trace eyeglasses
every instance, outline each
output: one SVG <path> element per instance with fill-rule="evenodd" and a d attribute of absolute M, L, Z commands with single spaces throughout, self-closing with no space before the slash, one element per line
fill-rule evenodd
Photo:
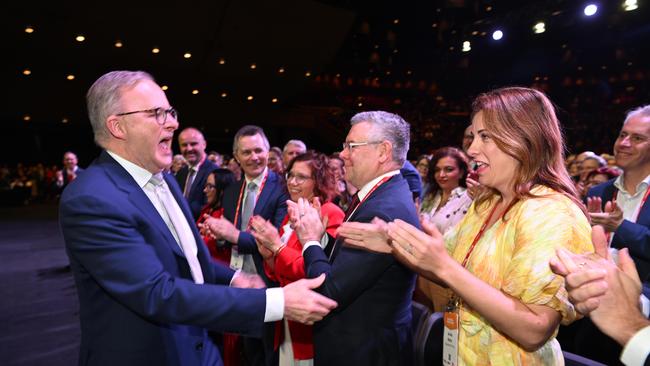
<path fill-rule="evenodd" d="M 368 142 L 346 142 L 342 143 L 342 146 L 343 150 L 353 151 L 351 150 L 357 147 L 374 144 L 379 144 L 383 142 L 384 141 L 372 141 Z"/>
<path fill-rule="evenodd" d="M 164 109 L 160 107 L 156 108 L 135 111 L 120 113 L 116 114 L 116 116 L 124 116 L 139 113 L 146 113 L 151 114 L 155 117 L 156 121 L 159 125 L 163 125 L 166 121 L 169 114 L 174 120 L 178 120 L 178 112 L 172 107 L 168 109 Z"/>
<path fill-rule="evenodd" d="M 285 175 L 286 181 L 288 182 L 292 179 L 294 179 L 297 184 L 301 184 L 305 182 L 305 181 L 309 179 L 313 179 L 314 178 L 298 174 L 294 174 L 290 172 Z"/>
<path fill-rule="evenodd" d="M 215 185 L 210 183 L 206 183 L 205 185 L 205 189 L 211 190 L 216 188 L 216 186 Z"/>

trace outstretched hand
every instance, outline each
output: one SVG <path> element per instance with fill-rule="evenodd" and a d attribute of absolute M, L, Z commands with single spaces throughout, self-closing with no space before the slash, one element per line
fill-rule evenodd
<path fill-rule="evenodd" d="M 304 324 L 311 325 L 315 322 L 320 320 L 339 305 L 335 301 L 313 291 L 315 289 L 321 286 L 325 280 L 325 274 L 321 274 L 319 277 L 312 279 L 302 279 L 289 284 L 283 287 L 285 302 L 285 306 L 284 315 L 286 319 L 296 321 Z"/>
<path fill-rule="evenodd" d="M 348 222 L 342 223 L 337 230 L 337 234 L 345 239 L 344 244 L 348 246 L 369 251 L 388 254 L 392 252 L 392 248 L 389 242 L 389 238 L 387 233 L 388 224 L 384 221 L 376 217 L 370 223 Z"/>

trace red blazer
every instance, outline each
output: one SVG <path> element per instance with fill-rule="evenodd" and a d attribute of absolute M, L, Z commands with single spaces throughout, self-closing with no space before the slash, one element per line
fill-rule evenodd
<path fill-rule="evenodd" d="M 209 251 L 212 258 L 217 261 L 223 263 L 227 266 L 231 265 L 230 264 L 231 254 L 231 249 L 229 244 L 225 242 L 225 245 L 219 246 L 214 238 L 207 236 L 202 236 L 203 240 Z M 199 217 L 197 221 L 197 225 L 205 221 L 203 217 L 204 214 L 208 214 L 215 218 L 220 218 L 223 213 L 223 208 L 213 210 L 207 205 L 202 208 Z"/>
<path fill-rule="evenodd" d="M 278 282 L 283 286 L 303 278 L 305 278 L 304 263 L 302 255 L 302 245 L 299 241 L 296 233 L 294 231 L 286 243 L 286 247 L 276 256 L 274 264 L 275 267 L 273 271 L 265 262 L 264 266 L 267 276 L 272 280 Z M 307 325 L 291 321 L 287 321 L 290 329 L 294 356 L 295 359 L 312 359 L 314 356 L 313 350 L 312 327 Z M 345 214 L 339 207 L 331 202 L 327 202 L 321 206 L 321 214 L 328 217 L 328 226 L 325 231 L 332 237 L 336 237 L 336 230 L 343 221 Z M 284 339 L 282 322 L 276 322 L 274 347 L 277 349 Z M 283 221 L 279 231 L 280 237 L 283 233 L 283 228 L 289 220 L 288 214 Z"/>

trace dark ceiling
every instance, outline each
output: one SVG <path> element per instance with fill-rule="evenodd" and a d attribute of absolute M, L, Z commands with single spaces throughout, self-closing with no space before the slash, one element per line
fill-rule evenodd
<path fill-rule="evenodd" d="M 648 62 L 650 31 L 649 5 L 641 3 L 637 11 L 623 12 L 620 1 L 601 1 L 598 15 L 588 19 L 581 12 L 586 2 L 555 0 L 549 1 L 465 0 L 429 1 L 343 1 L 281 0 L 153 2 L 116 0 L 105 2 L 79 1 L 5 2 L 0 18 L 9 43 L 9 60 L 2 73 L 8 81 L 7 104 L 0 114 L 7 129 L 0 152 L 7 161 L 30 160 L 51 160 L 51 156 L 67 149 L 93 150 L 83 97 L 87 89 L 99 75 L 114 69 L 141 69 L 152 73 L 160 85 L 167 85 L 170 102 L 180 111 L 181 123 L 202 128 L 213 148 L 226 152 L 233 133 L 243 123 L 256 123 L 273 129 L 270 134 L 273 144 L 282 144 L 293 135 L 306 139 L 337 140 L 336 131 L 321 137 L 319 124 L 297 121 L 296 115 L 309 115 L 315 106 L 338 108 L 336 94 L 332 100 L 314 92 L 323 78 L 339 76 L 356 80 L 372 78 L 391 84 L 410 80 L 434 83 L 446 97 L 466 98 L 494 86 L 514 83 L 529 84 L 537 77 L 603 70 Z M 547 32 L 533 35 L 531 26 L 540 19 L 546 22 Z M 499 27 L 506 34 L 501 42 L 491 41 L 490 34 Z M 464 40 L 472 41 L 470 53 L 461 50 Z M 338 145 L 338 141 L 315 142 L 319 147 Z M 34 33 L 25 33 L 26 26 L 33 26 Z M 79 35 L 86 37 L 82 43 L 74 39 Z M 156 46 L 160 53 L 151 53 Z M 124 45 L 115 47 L 118 40 Z"/>

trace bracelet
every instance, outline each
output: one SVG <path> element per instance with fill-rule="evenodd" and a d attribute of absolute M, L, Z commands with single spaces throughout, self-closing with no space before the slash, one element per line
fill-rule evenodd
<path fill-rule="evenodd" d="M 280 245 L 273 253 L 273 256 L 276 257 L 277 257 L 277 256 L 286 246 L 286 244 L 284 244 Z"/>

